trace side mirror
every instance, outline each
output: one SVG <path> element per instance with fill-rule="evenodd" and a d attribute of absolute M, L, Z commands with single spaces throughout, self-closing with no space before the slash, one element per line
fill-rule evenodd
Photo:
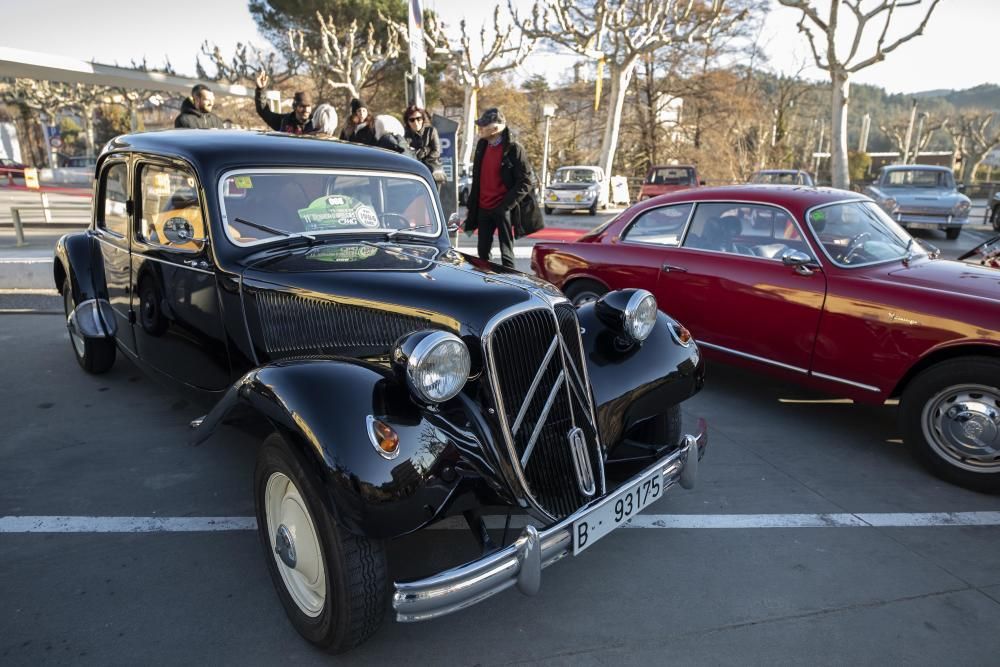
<path fill-rule="evenodd" d="M 802 275 L 810 275 L 816 270 L 820 268 L 818 263 L 808 254 L 799 250 L 789 249 L 779 255 L 783 265 L 794 268 L 796 272 Z"/>
<path fill-rule="evenodd" d="M 927 253 L 929 258 L 934 259 L 939 258 L 941 252 L 939 248 L 928 242 L 921 239 L 915 239 L 918 244 L 924 248 Z"/>
<path fill-rule="evenodd" d="M 957 185 L 957 191 L 963 194 L 966 190 L 966 185 L 963 183 L 961 183 Z"/>
<path fill-rule="evenodd" d="M 183 245 L 189 243 L 201 243 L 205 240 L 202 238 L 196 238 L 194 228 L 190 222 L 185 218 L 179 216 L 168 219 L 163 225 L 163 235 L 170 244 L 179 245 Z"/>
<path fill-rule="evenodd" d="M 454 234 L 460 231 L 462 220 L 459 214 L 457 212 L 450 214 L 447 224 L 447 229 L 450 234 Z"/>
<path fill-rule="evenodd" d="M 704 186 L 708 183 L 704 180 L 700 180 L 699 183 L 700 186 Z"/>

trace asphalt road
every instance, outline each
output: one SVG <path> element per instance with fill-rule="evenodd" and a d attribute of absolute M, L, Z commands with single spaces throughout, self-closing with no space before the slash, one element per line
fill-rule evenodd
<path fill-rule="evenodd" d="M 120 360 L 107 376 L 87 376 L 73 362 L 65 329 L 56 315 L 0 315 L 0 342 L 5 350 L 0 402 L 0 598 L 0 663 L 7 665 L 78 664 L 446 664 L 477 665 L 824 664 L 991 665 L 1000 651 L 1000 498 L 973 493 L 939 482 L 913 463 L 900 445 L 894 409 L 853 406 L 719 365 L 710 367 L 707 389 L 683 406 L 689 426 L 701 415 L 710 421 L 711 442 L 697 490 L 674 489 L 642 516 L 664 518 L 663 525 L 617 531 L 582 554 L 545 570 L 541 595 L 529 599 L 511 590 L 464 612 L 422 624 L 387 623 L 371 641 L 346 656 L 330 657 L 313 650 L 290 628 L 268 578 L 261 550 L 251 529 L 216 532 L 83 532 L 64 534 L 11 529 L 10 517 L 252 517 L 250 486 L 256 442 L 228 428 L 197 448 L 187 445 L 187 422 L 201 411 Z M 396 579 L 423 574 L 476 555 L 472 536 L 465 530 L 433 530 L 391 544 L 391 572 Z M 970 516 L 993 525 L 961 526 Z M 879 522 L 916 524 L 910 527 L 875 527 Z"/>

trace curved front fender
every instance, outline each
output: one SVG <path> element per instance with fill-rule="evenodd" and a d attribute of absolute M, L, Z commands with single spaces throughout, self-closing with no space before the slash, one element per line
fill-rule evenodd
<path fill-rule="evenodd" d="M 69 277 L 75 304 L 94 299 L 107 299 L 107 293 L 100 250 L 88 232 L 76 232 L 62 236 L 58 241 L 55 248 L 54 279 L 56 290 L 62 290 L 61 278 Z"/>
<path fill-rule="evenodd" d="M 203 442 L 232 409 L 243 406 L 263 416 L 287 436 L 307 466 L 316 472 L 326 491 L 323 500 L 339 522 L 349 531 L 375 538 L 394 537 L 414 530 L 427 522 L 447 500 L 456 483 L 456 475 L 445 472 L 459 457 L 456 443 L 463 435 L 449 430 L 448 424 L 419 409 L 389 370 L 357 361 L 332 358 L 277 362 L 251 371 L 233 385 L 195 431 L 194 443 Z M 399 456 L 388 461 L 376 449 L 368 434 L 368 419 L 371 415 L 392 427 L 399 436 Z"/>
<path fill-rule="evenodd" d="M 602 441 L 608 447 L 614 447 L 634 424 L 655 415 L 663 414 L 667 408 L 688 398 L 701 389 L 704 382 L 704 363 L 695 343 L 683 347 L 669 331 L 670 319 L 661 312 L 657 312 L 657 321 L 648 338 L 640 344 L 625 345 L 619 333 L 610 329 L 598 319 L 593 303 L 578 307 L 578 318 L 583 331 L 582 336 Z"/>

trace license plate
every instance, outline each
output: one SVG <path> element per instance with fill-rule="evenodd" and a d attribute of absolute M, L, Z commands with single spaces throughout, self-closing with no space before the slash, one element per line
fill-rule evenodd
<path fill-rule="evenodd" d="M 632 484 L 620 490 L 607 502 L 573 523 L 573 556 L 577 555 L 600 539 L 629 521 L 633 517 L 663 495 L 665 489 L 661 468 L 657 468 Z"/>

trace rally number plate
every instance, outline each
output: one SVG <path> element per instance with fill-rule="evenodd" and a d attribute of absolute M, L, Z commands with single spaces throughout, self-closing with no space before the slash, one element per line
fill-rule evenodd
<path fill-rule="evenodd" d="M 607 502 L 573 523 L 573 556 L 577 555 L 600 539 L 629 521 L 634 516 L 662 496 L 665 491 L 662 468 L 658 468 L 632 484 L 620 490 Z"/>

